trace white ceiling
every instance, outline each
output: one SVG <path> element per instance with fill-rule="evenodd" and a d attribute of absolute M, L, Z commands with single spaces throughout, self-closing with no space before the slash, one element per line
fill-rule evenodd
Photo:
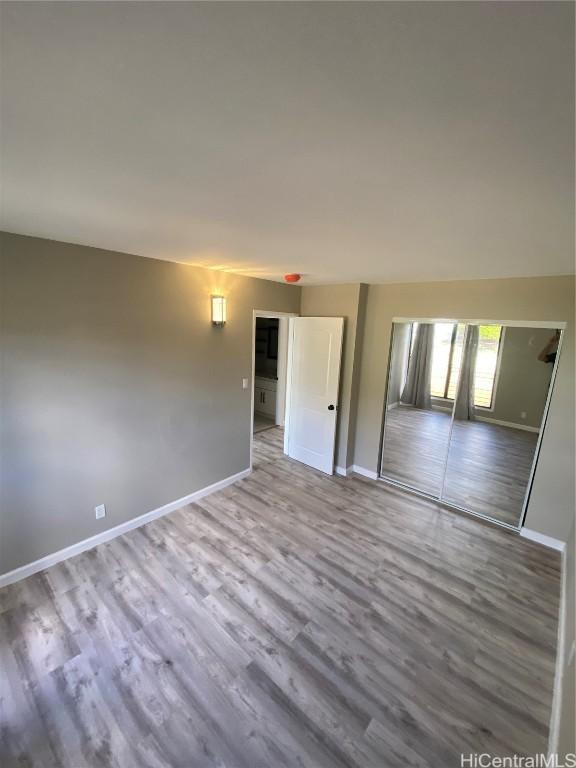
<path fill-rule="evenodd" d="M 308 283 L 360 281 L 376 282 L 564 274 L 574 271 L 574 7 L 572 3 L 498 2 L 470 3 L 22 3 L 2 3 L 2 229 L 278 279 L 285 272 L 303 272 Z"/>

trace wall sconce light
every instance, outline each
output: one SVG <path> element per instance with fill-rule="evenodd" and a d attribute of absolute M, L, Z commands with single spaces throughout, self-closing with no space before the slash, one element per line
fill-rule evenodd
<path fill-rule="evenodd" d="M 211 308 L 212 322 L 213 326 L 220 327 L 224 326 L 226 322 L 226 297 L 213 295 L 211 298 Z"/>

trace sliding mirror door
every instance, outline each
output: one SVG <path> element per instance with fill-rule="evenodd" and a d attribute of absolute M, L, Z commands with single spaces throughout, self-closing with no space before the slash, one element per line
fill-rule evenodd
<path fill-rule="evenodd" d="M 393 323 L 393 334 L 391 346 L 381 470 L 382 477 L 409 486 L 427 494 L 438 497 L 441 493 L 448 450 L 451 422 L 451 406 L 445 395 L 450 389 L 455 389 L 458 375 L 458 355 L 453 353 L 454 339 L 463 337 L 464 328 L 452 323 L 408 323 Z"/>
<path fill-rule="evenodd" d="M 557 356 L 560 352 L 562 331 L 554 329 L 511 325 L 452 322 L 405 322 L 393 323 L 380 474 L 382 478 L 417 490 L 458 508 L 515 528 L 520 527 L 525 510 L 553 381 Z"/>
<path fill-rule="evenodd" d="M 515 527 L 520 525 L 545 412 L 561 332 L 543 328 L 490 325 L 468 325 L 462 354 L 460 382 L 455 402 L 453 425 L 444 485 L 441 497 L 445 502 Z"/>

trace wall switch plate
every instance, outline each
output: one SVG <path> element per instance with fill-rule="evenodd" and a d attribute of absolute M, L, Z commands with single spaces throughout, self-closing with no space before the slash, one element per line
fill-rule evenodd
<path fill-rule="evenodd" d="M 522 419 L 526 419 L 527 415 L 527 413 L 526 411 L 522 411 L 520 414 L 520 415 Z"/>
<path fill-rule="evenodd" d="M 95 515 L 96 519 L 100 519 L 106 516 L 106 509 L 104 504 L 101 505 L 95 507 Z"/>
<path fill-rule="evenodd" d="M 248 388 L 248 382 L 249 382 L 248 378 L 243 378 L 242 381 L 242 386 L 243 390 L 247 390 Z"/>

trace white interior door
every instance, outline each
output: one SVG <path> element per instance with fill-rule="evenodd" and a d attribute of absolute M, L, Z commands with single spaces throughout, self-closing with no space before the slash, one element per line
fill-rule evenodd
<path fill-rule="evenodd" d="M 287 452 L 290 457 L 329 474 L 333 474 L 337 412 L 343 329 L 343 318 L 312 317 L 304 318 L 290 318 L 291 349 L 288 387 L 287 432 Z"/>

